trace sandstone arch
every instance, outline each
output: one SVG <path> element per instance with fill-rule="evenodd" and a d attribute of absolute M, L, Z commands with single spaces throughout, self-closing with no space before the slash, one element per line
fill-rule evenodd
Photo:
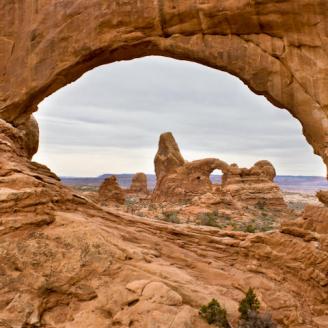
<path fill-rule="evenodd" d="M 96 0 L 81 2 L 71 0 L 54 2 L 50 0 L 43 1 L 31 0 L 22 2 L 17 0 L 1 3 L 0 10 L 3 18 L 0 23 L 0 118 L 17 126 L 26 120 L 43 98 L 76 79 L 87 71 L 102 64 L 149 55 L 160 55 L 193 61 L 234 74 L 246 83 L 255 93 L 263 95 L 274 104 L 287 110 L 302 123 L 305 137 L 328 166 L 328 116 L 327 69 L 328 65 L 327 48 L 327 16 L 328 3 L 322 0 L 252 1 L 225 1 L 209 0 L 177 1 L 119 0 L 107 2 Z"/>
<path fill-rule="evenodd" d="M 306 138 L 328 165 L 327 124 L 327 0 L 221 0 L 153 0 L 80 1 L 76 0 L 13 0 L 0 2 L 0 173 L 1 199 L 0 206 L 1 228 L 0 239 L 1 287 L 0 321 L 9 327 L 50 326 L 65 325 L 83 327 L 111 325 L 114 319 L 122 326 L 139 321 L 138 327 L 144 327 L 149 320 L 157 325 L 159 316 L 172 321 L 178 318 L 175 327 L 190 327 L 192 314 L 199 325 L 198 308 L 215 290 L 218 296 L 227 299 L 228 309 L 236 320 L 240 289 L 246 290 L 251 285 L 259 289 L 267 306 L 280 323 L 293 328 L 327 327 L 328 263 L 327 222 L 328 208 L 312 206 L 306 209 L 303 219 L 284 224 L 278 232 L 253 236 L 194 228 L 175 227 L 111 213 L 103 210 L 58 182 L 56 176 L 42 165 L 31 162 L 29 158 L 37 148 L 37 128 L 29 116 L 43 98 L 96 66 L 118 60 L 154 54 L 195 61 L 239 76 L 255 92 L 264 95 L 275 104 L 288 109 L 303 125 Z M 161 300 L 152 296 L 149 289 L 154 289 L 153 279 L 161 281 L 165 277 L 168 286 L 159 283 Z M 149 298 L 155 303 L 151 314 L 146 306 L 140 314 L 135 298 L 140 299 L 141 309 Z M 147 284 L 148 295 L 139 294 L 140 282 Z M 172 299 L 172 292 L 176 293 L 169 312 L 163 300 Z M 72 299 L 74 307 L 61 308 Z M 104 299 L 114 300 L 106 305 Z M 127 316 L 126 308 L 133 311 Z"/>

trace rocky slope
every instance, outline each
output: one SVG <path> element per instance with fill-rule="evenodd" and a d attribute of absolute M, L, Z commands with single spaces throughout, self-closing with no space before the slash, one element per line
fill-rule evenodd
<path fill-rule="evenodd" d="M 0 166 L 1 227 L 0 232 L 0 322 L 3 327 L 177 327 L 207 327 L 198 315 L 199 306 L 215 296 L 226 308 L 232 321 L 236 323 L 238 303 L 249 286 L 254 287 L 260 298 L 264 309 L 270 310 L 277 321 L 284 327 L 310 328 L 326 326 L 328 309 L 326 302 L 328 290 L 327 229 L 325 222 L 327 207 L 307 209 L 306 216 L 294 225 L 283 225 L 280 231 L 256 234 L 236 232 L 225 232 L 215 228 L 179 225 L 157 222 L 102 208 L 62 186 L 52 173 L 44 167 L 30 161 L 24 157 L 26 150 L 20 142 L 21 132 L 0 120 L 1 127 Z"/>

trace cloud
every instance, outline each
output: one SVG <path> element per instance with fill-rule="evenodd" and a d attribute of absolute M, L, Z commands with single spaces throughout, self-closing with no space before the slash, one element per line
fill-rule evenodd
<path fill-rule="evenodd" d="M 78 80 L 55 93 L 42 102 L 36 115 L 40 125 L 41 135 L 41 143 L 40 150 L 35 159 L 46 164 L 60 175 L 96 175 L 106 172 L 117 172 L 153 171 L 152 161 L 156 151 L 159 134 L 165 131 L 173 132 L 185 157 L 189 154 L 192 159 L 213 156 L 248 166 L 260 159 L 267 159 L 272 161 L 280 174 L 325 175 L 324 166 L 320 158 L 314 155 L 302 134 L 300 124 L 286 111 L 274 107 L 263 97 L 255 95 L 237 78 L 225 73 L 198 64 L 159 57 L 149 57 L 131 61 L 114 63 L 97 68 L 87 73 Z M 78 163 L 84 163 L 83 167 Z"/>

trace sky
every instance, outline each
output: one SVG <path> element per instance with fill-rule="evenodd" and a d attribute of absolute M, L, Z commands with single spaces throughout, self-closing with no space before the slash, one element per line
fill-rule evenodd
<path fill-rule="evenodd" d="M 40 125 L 40 149 L 33 159 L 46 165 L 60 176 L 96 176 L 106 173 L 117 173 L 154 172 L 153 160 L 157 150 L 159 135 L 169 130 L 173 133 L 185 159 L 190 160 L 212 157 L 219 158 L 229 163 L 236 163 L 242 167 L 249 167 L 259 160 L 266 159 L 272 162 L 279 175 L 325 175 L 325 168 L 321 159 L 315 155 L 302 134 L 300 123 L 285 110 L 276 108 L 263 97 L 253 94 L 244 83 L 232 75 L 194 63 L 161 57 L 147 57 L 138 59 L 113 63 L 96 68 L 86 73 L 76 81 L 59 90 L 44 100 L 35 115 Z"/>

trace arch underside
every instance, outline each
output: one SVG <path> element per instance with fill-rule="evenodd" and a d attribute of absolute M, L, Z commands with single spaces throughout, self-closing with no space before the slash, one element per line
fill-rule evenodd
<path fill-rule="evenodd" d="M 67 1 L 54 4 L 51 0 L 42 2 L 42 6 L 36 1 L 4 3 L 0 9 L 6 18 L 0 24 L 0 96 L 0 118 L 17 126 L 26 120 L 31 113 L 37 110 L 37 105 L 47 96 L 76 79 L 89 70 L 97 66 L 120 60 L 126 60 L 149 55 L 160 55 L 197 62 L 233 74 L 242 80 L 253 92 L 264 96 L 276 106 L 287 109 L 302 124 L 305 137 L 313 147 L 315 153 L 321 156 L 328 166 L 328 119 L 327 115 L 328 95 L 328 80 L 326 76 L 328 64 L 327 49 L 327 38 L 328 30 L 325 17 L 327 6 L 325 1 L 302 1 L 292 0 L 280 2 L 272 1 L 259 2 L 247 1 L 217 1 L 213 0 L 183 2 L 172 0 L 151 2 L 144 0 L 104 2 L 97 0 L 85 2 Z"/>

